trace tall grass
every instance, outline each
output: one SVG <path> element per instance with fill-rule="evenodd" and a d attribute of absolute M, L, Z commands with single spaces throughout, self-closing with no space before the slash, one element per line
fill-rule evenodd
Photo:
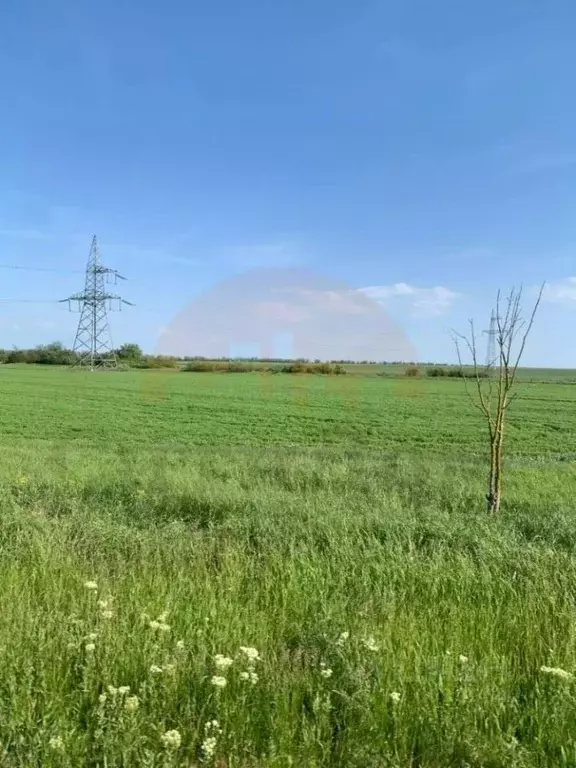
<path fill-rule="evenodd" d="M 185 450 L 74 448 L 41 441 L 29 446 L 5 445 L 0 449 L 0 652 L 0 766 L 345 766 L 358 767 L 570 766 L 576 764 L 576 683 L 539 670 L 542 666 L 576 671 L 576 562 L 575 477 L 570 464 L 509 467 L 506 504 L 500 520 L 488 521 L 482 512 L 482 470 L 471 461 L 382 454 L 352 449 L 259 449 L 192 447 Z M 227 670 L 217 667 L 217 653 L 234 660 Z M 242 647 L 257 648 L 260 659 L 251 663 Z M 213 677 L 224 677 L 226 687 L 214 686 Z"/>

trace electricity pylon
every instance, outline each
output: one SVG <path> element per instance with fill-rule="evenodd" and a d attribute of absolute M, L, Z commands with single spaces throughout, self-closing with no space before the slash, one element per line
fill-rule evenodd
<path fill-rule="evenodd" d="M 497 318 L 496 313 L 492 310 L 490 321 L 490 328 L 482 332 L 488 335 L 486 362 L 486 368 L 488 369 L 495 364 L 496 354 L 496 348 Z"/>
<path fill-rule="evenodd" d="M 92 372 L 97 369 L 115 369 L 117 365 L 107 314 L 107 308 L 113 310 L 116 306 L 120 310 L 123 304 L 132 305 L 120 296 L 107 291 L 106 284 L 117 284 L 118 279 L 125 280 L 116 270 L 103 266 L 100 261 L 97 239 L 94 234 L 87 265 L 84 291 L 72 295 L 61 302 L 68 302 L 70 311 L 75 302 L 80 316 L 73 348 L 76 358 L 73 367 L 89 368 Z"/>

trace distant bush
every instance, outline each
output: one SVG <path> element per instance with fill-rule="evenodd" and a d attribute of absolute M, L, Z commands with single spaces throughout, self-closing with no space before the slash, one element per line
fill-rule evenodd
<path fill-rule="evenodd" d="M 419 367 L 415 365 L 410 365 L 405 368 L 404 372 L 404 376 L 413 378 L 421 376 L 421 372 Z"/>
<path fill-rule="evenodd" d="M 266 373 L 299 374 L 342 375 L 348 371 L 341 364 L 322 363 L 296 362 L 279 365 L 264 367 L 260 365 L 245 362 L 235 361 L 226 362 L 222 361 L 192 360 L 188 362 L 181 370 L 185 372 L 230 373 L 242 373 L 257 372 Z"/>
<path fill-rule="evenodd" d="M 229 373 L 246 373 L 260 370 L 250 363 L 238 362 L 234 362 L 194 360 L 187 363 L 182 369 L 183 372 Z"/>
<path fill-rule="evenodd" d="M 144 356 L 139 359 L 131 363 L 132 367 L 140 369 L 163 369 L 168 368 L 173 369 L 178 367 L 178 362 L 176 358 L 165 356 Z"/>
<path fill-rule="evenodd" d="M 275 372 L 289 374 L 307 374 L 330 375 L 343 375 L 347 373 L 346 369 L 341 364 L 321 363 L 309 363 L 297 362 L 287 364 L 275 369 L 269 369 Z"/>
<path fill-rule="evenodd" d="M 479 369 L 477 373 L 473 370 L 456 367 L 452 367 L 446 368 L 438 366 L 434 366 L 426 369 L 426 375 L 429 377 L 465 378 L 476 378 L 477 375 L 480 378 L 487 378 L 489 373 L 485 370 Z"/>

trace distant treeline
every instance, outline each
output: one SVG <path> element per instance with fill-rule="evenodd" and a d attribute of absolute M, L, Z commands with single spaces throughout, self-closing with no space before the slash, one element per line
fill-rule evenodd
<path fill-rule="evenodd" d="M 303 373 L 327 375 L 343 375 L 347 373 L 343 365 L 324 362 L 305 362 L 301 361 L 290 363 L 283 360 L 283 364 L 271 365 L 262 365 L 262 361 L 254 362 L 215 360 L 202 360 L 198 359 L 189 362 L 181 369 L 185 372 L 228 373 L 241 373 L 258 372 L 299 374 Z"/>
<path fill-rule="evenodd" d="M 293 360 L 283 358 L 231 357 L 207 358 L 203 356 L 189 356 L 179 357 L 163 355 L 146 355 L 137 343 L 126 343 L 114 351 L 121 367 L 142 369 L 179 368 L 186 372 L 217 372 L 240 373 L 254 372 L 287 373 L 305 373 L 335 375 L 346 374 L 345 364 L 351 366 L 372 365 L 407 366 L 404 370 L 405 376 L 432 376 L 463 377 L 469 374 L 460 368 L 436 366 L 429 363 L 418 365 L 401 361 L 341 360 L 324 361 L 317 359 L 298 358 Z M 77 362 L 78 356 L 59 341 L 50 343 L 27 349 L 0 349 L 0 364 L 30 364 L 70 366 Z M 402 375 L 401 368 L 395 375 Z M 391 375 L 389 371 L 380 375 Z"/>

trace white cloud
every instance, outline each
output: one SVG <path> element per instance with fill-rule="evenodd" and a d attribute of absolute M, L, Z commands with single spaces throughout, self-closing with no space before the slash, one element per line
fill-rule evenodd
<path fill-rule="evenodd" d="M 360 290 L 369 297 L 377 301 L 384 303 L 398 300 L 406 303 L 411 307 L 413 315 L 417 317 L 429 317 L 441 315 L 448 311 L 456 299 L 460 297 L 459 294 L 443 286 L 424 288 L 413 286 L 402 282 L 390 285 L 365 287 Z"/>
<path fill-rule="evenodd" d="M 572 301 L 576 302 L 576 277 L 572 276 L 563 279 L 556 282 L 549 283 L 545 286 L 543 294 L 543 299 L 547 301 L 555 302 Z"/>

